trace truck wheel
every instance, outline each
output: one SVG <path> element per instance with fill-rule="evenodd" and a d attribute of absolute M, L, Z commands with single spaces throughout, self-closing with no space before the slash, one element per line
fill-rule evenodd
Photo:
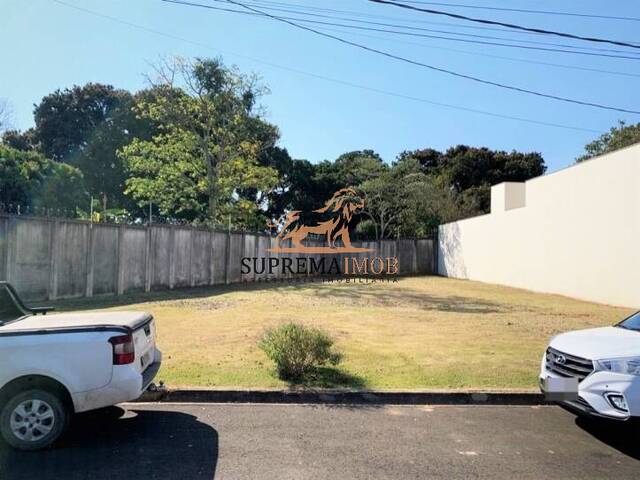
<path fill-rule="evenodd" d="M 33 389 L 16 394 L 10 398 L 0 413 L 0 432 L 7 443 L 18 450 L 36 450 L 44 448 L 55 442 L 66 429 L 68 425 L 70 415 L 62 400 L 56 395 L 40 389 Z"/>

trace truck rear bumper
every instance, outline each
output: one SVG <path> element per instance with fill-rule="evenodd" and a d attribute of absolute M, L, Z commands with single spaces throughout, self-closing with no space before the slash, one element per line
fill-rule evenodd
<path fill-rule="evenodd" d="M 76 413 L 97 409 L 137 399 L 142 395 L 153 381 L 161 366 L 162 360 L 162 353 L 156 349 L 154 353 L 154 361 L 141 373 L 135 370 L 135 368 L 131 365 L 114 366 L 111 382 L 105 387 L 85 392 L 73 393 L 72 397 Z"/>

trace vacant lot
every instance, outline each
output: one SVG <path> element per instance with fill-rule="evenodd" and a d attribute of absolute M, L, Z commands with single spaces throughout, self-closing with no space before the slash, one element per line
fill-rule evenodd
<path fill-rule="evenodd" d="M 273 376 L 272 367 L 256 344 L 265 328 L 289 321 L 296 321 L 326 329 L 334 336 L 345 357 L 340 369 L 323 371 L 311 382 L 312 386 L 386 389 L 535 388 L 540 359 L 547 342 L 552 335 L 567 330 L 612 324 L 629 314 L 629 310 L 487 284 L 434 277 L 403 278 L 397 283 L 373 283 L 245 285 L 59 302 L 58 307 L 64 310 L 92 309 L 145 310 L 154 314 L 158 324 L 159 343 L 165 355 L 165 362 L 159 377 L 172 387 L 182 385 L 256 387 L 281 387 L 286 385 Z"/>

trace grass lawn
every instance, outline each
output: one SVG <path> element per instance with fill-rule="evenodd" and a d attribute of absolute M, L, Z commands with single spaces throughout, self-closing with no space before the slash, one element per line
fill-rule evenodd
<path fill-rule="evenodd" d="M 168 386 L 263 387 L 282 387 L 287 385 L 273 375 L 272 365 L 256 345 L 265 328 L 293 320 L 325 329 L 335 337 L 338 348 L 344 353 L 344 360 L 338 369 L 324 369 L 308 386 L 384 389 L 534 389 L 541 356 L 550 336 L 572 329 L 609 325 L 630 314 L 630 310 L 482 283 L 434 277 L 402 278 L 398 283 L 353 284 L 296 284 L 244 285 L 87 299 L 59 301 L 56 306 L 61 310 L 97 309 L 144 310 L 154 313 L 158 327 L 158 342 L 164 353 L 164 363 L 159 376 Z"/>

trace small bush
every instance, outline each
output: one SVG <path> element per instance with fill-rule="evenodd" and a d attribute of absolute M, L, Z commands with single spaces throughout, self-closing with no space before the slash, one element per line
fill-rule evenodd
<path fill-rule="evenodd" d="M 289 323 L 266 331 L 258 345 L 260 349 L 264 351 L 268 358 L 275 363 L 279 378 L 286 380 L 299 380 L 319 366 L 328 364 L 337 365 L 341 360 L 341 355 L 333 350 L 334 341 L 328 334 L 318 329 L 294 323 Z"/>

